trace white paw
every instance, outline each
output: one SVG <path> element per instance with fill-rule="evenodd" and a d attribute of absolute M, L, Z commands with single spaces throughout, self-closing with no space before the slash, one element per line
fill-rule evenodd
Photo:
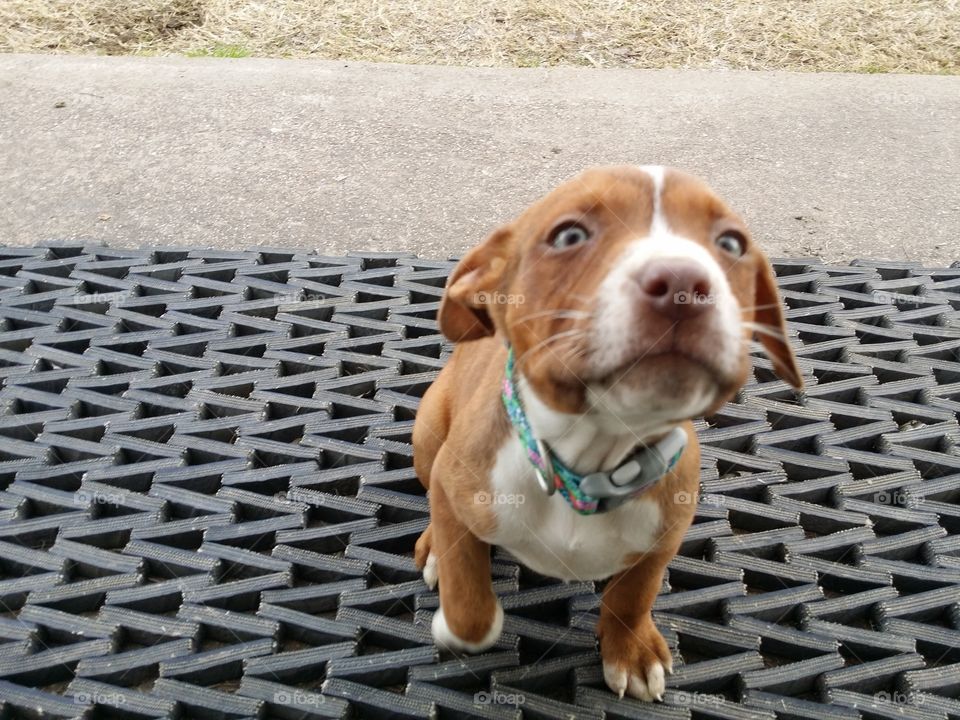
<path fill-rule="evenodd" d="M 659 661 L 655 661 L 646 668 L 645 674 L 638 674 L 629 671 L 624 666 L 605 662 L 603 666 L 604 678 L 609 688 L 621 698 L 626 694 L 644 701 L 662 701 L 662 697 L 665 690 L 665 669 Z"/>
<path fill-rule="evenodd" d="M 433 553 L 430 553 L 427 559 L 422 572 L 423 579 L 428 588 L 432 590 L 436 588 L 438 580 L 437 559 Z"/>
<path fill-rule="evenodd" d="M 493 624 L 487 633 L 480 641 L 475 643 L 460 639 L 450 629 L 444 616 L 442 607 L 435 612 L 432 623 L 432 635 L 437 646 L 452 651 L 464 651 L 470 653 L 477 653 L 482 652 L 495 644 L 502 633 L 504 618 L 504 614 L 501 604 L 497 600 Z"/>

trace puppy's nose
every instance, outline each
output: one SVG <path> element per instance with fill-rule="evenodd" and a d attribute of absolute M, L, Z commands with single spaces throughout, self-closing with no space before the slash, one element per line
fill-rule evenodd
<path fill-rule="evenodd" d="M 633 277 L 640 290 L 640 300 L 659 313 L 673 319 L 680 320 L 698 315 L 709 309 L 714 301 L 711 293 L 712 288 L 706 269 L 694 261 L 681 259 L 662 259 L 649 262 Z"/>

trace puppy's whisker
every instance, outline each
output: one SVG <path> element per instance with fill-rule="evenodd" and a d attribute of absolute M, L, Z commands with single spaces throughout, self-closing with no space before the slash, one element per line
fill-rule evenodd
<path fill-rule="evenodd" d="M 523 362 L 527 360 L 528 356 L 532 356 L 538 351 L 544 349 L 552 343 L 559 342 L 568 338 L 578 337 L 585 334 L 585 331 L 581 329 L 573 329 L 552 335 L 538 343 L 524 352 L 516 358 L 516 365 L 518 369 Z"/>
<path fill-rule="evenodd" d="M 744 327 L 762 335 L 768 336 L 786 343 L 786 340 L 782 332 L 774 329 L 768 325 L 749 322 L 743 322 Z"/>
<path fill-rule="evenodd" d="M 739 310 L 743 313 L 776 308 L 782 306 L 778 303 L 771 303 L 769 304 L 759 305 L 748 307 L 744 307 Z"/>
<path fill-rule="evenodd" d="M 564 343 L 573 342 L 586 335 L 585 331 L 579 328 L 575 328 L 570 330 L 555 334 L 542 341 L 528 351 L 528 353 L 532 354 L 537 351 L 541 351 L 546 349 L 553 345 L 563 346 Z"/>
<path fill-rule="evenodd" d="M 576 319 L 586 317 L 590 317 L 590 313 L 584 311 L 563 308 L 554 310 L 545 310 L 528 314 L 516 320 L 515 323 L 520 324 L 525 323 L 537 318 L 562 319 Z"/>
<path fill-rule="evenodd" d="M 586 357 L 588 348 L 581 344 L 571 344 L 571 349 L 562 357 L 561 362 L 564 364 L 571 364 L 578 360 Z"/>
<path fill-rule="evenodd" d="M 571 336 L 566 338 L 560 345 L 561 354 L 558 357 L 561 363 L 569 361 L 584 353 L 586 348 L 584 343 L 578 342 L 582 336 Z"/>

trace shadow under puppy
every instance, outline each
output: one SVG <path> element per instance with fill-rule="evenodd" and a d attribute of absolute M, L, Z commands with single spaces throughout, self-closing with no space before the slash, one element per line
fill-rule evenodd
<path fill-rule="evenodd" d="M 430 497 L 431 522 L 416 545 L 416 562 L 430 588 L 439 583 L 440 606 L 431 627 L 438 646 L 477 653 L 495 644 L 501 633 L 504 613 L 491 584 L 490 545 L 497 544 L 537 573 L 566 580 L 609 580 L 603 592 L 598 628 L 605 681 L 614 692 L 648 701 L 661 698 L 671 663 L 670 651 L 650 616 L 665 567 L 677 551 L 694 514 L 699 485 L 699 447 L 690 419 L 717 411 L 744 384 L 750 370 L 749 343 L 756 333 L 778 374 L 796 389 L 803 383 L 786 337 L 782 310 L 770 263 L 752 240 L 743 222 L 701 181 L 672 168 L 623 166 L 591 169 L 560 186 L 466 254 L 449 278 L 437 318 L 441 330 L 457 347 L 420 403 L 413 434 L 415 468 Z"/>

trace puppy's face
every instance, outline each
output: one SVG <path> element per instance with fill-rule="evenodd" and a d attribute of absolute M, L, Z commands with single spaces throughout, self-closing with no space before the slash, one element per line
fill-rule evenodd
<path fill-rule="evenodd" d="M 675 422 L 714 411 L 737 391 L 749 374 L 749 341 L 756 331 L 777 372 L 795 388 L 803 383 L 786 339 L 780 303 L 770 265 L 739 218 L 702 182 L 678 171 L 660 168 L 615 167 L 590 170 L 562 185 L 468 253 L 451 275 L 439 314 L 440 329 L 453 341 L 466 341 L 499 331 L 513 347 L 519 369 L 543 401 L 558 411 L 595 414 L 599 419 L 654 432 Z"/>

